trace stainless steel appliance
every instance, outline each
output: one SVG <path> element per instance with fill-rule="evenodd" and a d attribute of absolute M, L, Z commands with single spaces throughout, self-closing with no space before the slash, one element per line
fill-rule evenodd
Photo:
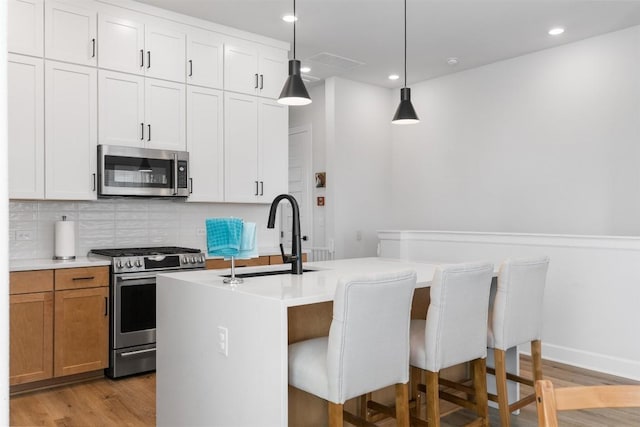
<path fill-rule="evenodd" d="M 189 157 L 187 152 L 138 148 L 134 147 L 107 145 L 98 145 L 98 197 L 127 196 L 158 197 L 187 197 L 189 193 Z"/>
<path fill-rule="evenodd" d="M 109 377 L 114 378 L 147 371 L 155 370 L 156 332 L 156 277 L 158 273 L 205 268 L 205 255 L 198 249 L 175 247 L 150 247 L 146 248 L 94 249 L 90 253 L 112 259 L 111 269 L 110 298 L 111 304 L 109 368 L 105 371 Z"/>

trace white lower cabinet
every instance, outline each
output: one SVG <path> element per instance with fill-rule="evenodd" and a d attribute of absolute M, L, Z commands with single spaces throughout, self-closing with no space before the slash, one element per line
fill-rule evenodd
<path fill-rule="evenodd" d="M 96 198 L 97 116 L 97 70 L 94 68 L 50 61 L 45 61 L 45 197 L 49 199 L 91 200 Z"/>
<path fill-rule="evenodd" d="M 44 82 L 43 63 L 42 59 L 19 55 L 8 54 L 8 133 L 9 197 L 19 199 L 44 199 Z"/>
<path fill-rule="evenodd" d="M 224 202 L 224 175 L 223 92 L 219 90 L 188 86 L 187 93 L 187 149 L 189 153 L 189 160 L 191 181 L 189 201 L 208 202 Z"/>
<path fill-rule="evenodd" d="M 288 148 L 287 135 L 288 109 L 274 101 L 243 94 L 225 93 L 225 201 L 249 203 L 270 203 L 275 195 L 287 192 L 288 160 Z"/>
<path fill-rule="evenodd" d="M 186 150 L 186 114 L 185 109 L 186 97 L 184 84 L 148 78 L 140 76 L 104 70 L 100 70 L 98 75 L 99 99 L 99 143 L 117 145 L 182 151 Z"/>

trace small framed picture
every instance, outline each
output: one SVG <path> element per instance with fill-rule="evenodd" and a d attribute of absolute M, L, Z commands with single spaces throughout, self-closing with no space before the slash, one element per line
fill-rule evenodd
<path fill-rule="evenodd" d="M 323 196 L 318 196 L 317 199 L 317 206 L 324 206 L 325 204 L 325 197 Z"/>
<path fill-rule="evenodd" d="M 320 172 L 315 174 L 316 186 L 316 188 L 324 188 L 326 184 L 326 172 Z"/>

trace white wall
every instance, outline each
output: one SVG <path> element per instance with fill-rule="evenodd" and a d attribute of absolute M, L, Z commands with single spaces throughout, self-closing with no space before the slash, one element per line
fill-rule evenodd
<path fill-rule="evenodd" d="M 391 199 L 390 166 L 389 158 L 392 152 L 390 122 L 393 113 L 389 106 L 390 90 L 341 78 L 333 77 L 326 81 L 326 151 L 327 179 L 326 183 L 327 237 L 335 242 L 335 258 L 349 258 L 376 255 L 377 239 L 376 230 L 388 224 L 388 208 Z"/>
<path fill-rule="evenodd" d="M 9 306 L 8 275 L 8 248 L 7 227 L 8 219 L 7 215 L 8 187 L 8 169 L 7 165 L 8 155 L 7 139 L 8 135 L 7 124 L 7 85 L 6 56 L 7 46 L 6 31 L 0 31 L 0 168 L 0 288 L 0 425 L 9 425 Z M 7 29 L 7 2 L 0 2 L 0 28 Z"/>
<path fill-rule="evenodd" d="M 640 235 L 640 49 L 640 26 L 629 29 L 542 51 L 417 84 L 411 85 L 414 105 L 422 121 L 418 125 L 393 127 L 392 200 L 394 226 L 403 229 L 458 230 L 607 235 Z M 395 95 L 391 103 L 395 109 L 397 102 Z"/>
<path fill-rule="evenodd" d="M 11 259 L 48 258 L 53 257 L 54 239 L 54 223 L 64 215 L 71 221 L 75 221 L 76 231 L 76 256 L 85 256 L 90 249 L 97 248 L 131 247 L 142 246 L 181 246 L 199 248 L 206 252 L 205 219 L 211 217 L 233 216 L 257 223 L 258 243 L 259 248 L 272 250 L 278 246 L 278 227 L 272 230 L 266 228 L 270 205 L 193 203 L 179 201 L 143 199 L 104 199 L 96 201 L 77 202 L 67 201 L 10 201 L 9 231 Z M 31 238 L 30 240 L 18 240 L 18 236 L 26 232 Z"/>

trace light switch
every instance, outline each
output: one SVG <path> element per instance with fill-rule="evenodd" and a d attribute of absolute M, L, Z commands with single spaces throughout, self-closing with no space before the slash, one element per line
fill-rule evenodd
<path fill-rule="evenodd" d="M 228 357 L 228 330 L 227 328 L 222 326 L 218 326 L 218 352 Z"/>

